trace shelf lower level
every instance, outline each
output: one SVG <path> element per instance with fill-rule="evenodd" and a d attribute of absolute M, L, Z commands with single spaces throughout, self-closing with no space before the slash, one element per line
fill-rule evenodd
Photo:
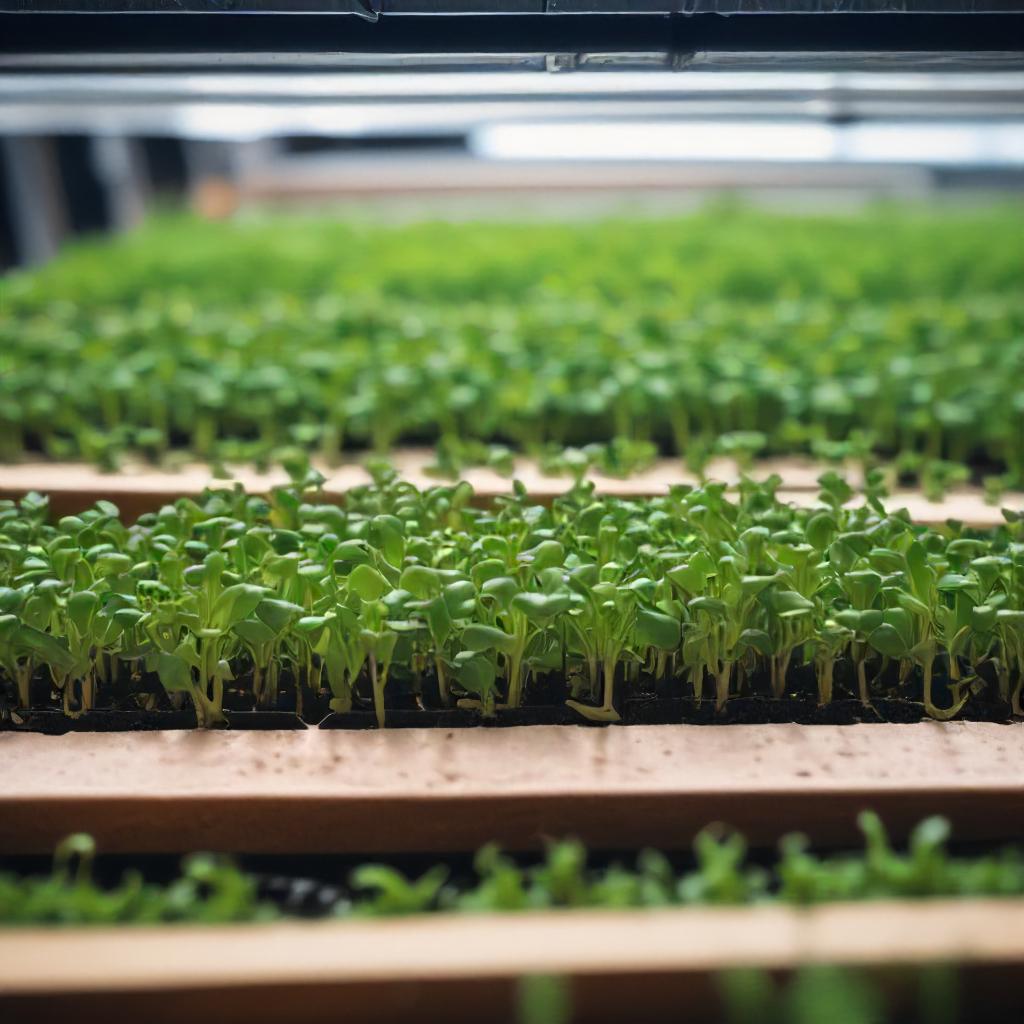
<path fill-rule="evenodd" d="M 975 1024 L 1024 1020 L 1024 993 L 1018 981 L 1024 961 L 1024 900 L 935 901 L 837 904 L 801 909 L 780 906 L 609 911 L 587 910 L 478 915 L 439 915 L 390 920 L 297 922 L 253 925 L 0 930 L 0 1010 L 5 1020 L 124 1020 L 214 1022 L 243 1019 L 249 1024 L 287 1020 L 299 1024 L 345 1020 L 461 1024 L 486 1020 L 501 1024 L 516 1020 L 517 985 L 524 977 L 542 974 L 563 978 L 576 1022 L 721 1022 L 720 972 L 739 967 L 785 972 L 811 964 L 838 964 L 878 970 L 887 998 L 898 998 L 900 978 L 912 994 L 915 981 L 900 970 L 937 963 L 958 965 L 960 1001 Z"/>

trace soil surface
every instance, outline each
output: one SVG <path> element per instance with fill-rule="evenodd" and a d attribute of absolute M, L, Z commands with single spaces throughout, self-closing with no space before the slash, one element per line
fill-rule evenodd
<path fill-rule="evenodd" d="M 863 722 L 913 723 L 928 719 L 922 704 L 903 698 L 878 698 L 866 707 L 855 699 L 836 699 L 824 706 L 809 698 L 733 697 L 720 713 L 709 699 L 698 705 L 692 699 L 647 697 L 630 697 L 618 704 L 622 725 L 690 724 L 704 726 L 750 724 L 850 725 Z M 59 735 L 75 732 L 112 732 L 196 729 L 196 715 L 191 709 L 147 711 L 99 709 L 73 719 L 59 710 L 45 709 L 0 720 L 0 730 Z M 392 729 L 423 728 L 502 728 L 536 725 L 605 725 L 587 721 L 565 704 L 499 710 L 494 718 L 485 717 L 473 709 L 389 708 L 385 725 Z M 238 730 L 303 730 L 307 728 L 354 730 L 377 729 L 375 712 L 361 709 L 342 714 L 328 713 L 317 722 L 307 722 L 292 711 L 226 711 L 227 728 Z M 972 699 L 958 716 L 958 720 L 981 722 L 1016 722 L 1007 703 Z"/>
<path fill-rule="evenodd" d="M 927 719 L 918 672 L 900 682 L 893 666 L 873 683 L 873 698 L 867 707 L 857 697 L 852 664 L 836 664 L 833 699 L 821 706 L 813 666 L 797 664 L 790 669 L 784 698 L 766 696 L 767 680 L 746 678 L 721 711 L 716 710 L 711 679 L 705 684 L 703 701 L 695 701 L 690 685 L 679 679 L 655 679 L 641 676 L 625 687 L 618 681 L 616 707 L 624 725 L 682 724 L 705 725 L 782 723 L 840 725 L 870 722 L 912 723 Z M 108 686 L 97 707 L 76 717 L 65 714 L 47 679 L 41 675 L 33 681 L 31 712 L 19 711 L 0 681 L 0 731 L 15 730 L 57 735 L 73 732 L 109 732 L 196 729 L 196 715 L 187 701 L 171 702 L 154 676 Z M 388 728 L 501 728 L 525 725 L 594 725 L 566 705 L 574 686 L 558 672 L 531 679 L 526 690 L 527 705 L 516 709 L 500 708 L 488 718 L 476 710 L 442 706 L 436 680 L 429 673 L 415 679 L 395 678 L 384 695 Z M 355 687 L 352 710 L 345 713 L 330 712 L 331 692 L 302 687 L 300 703 L 291 673 L 282 671 L 278 696 L 272 708 L 256 709 L 245 679 L 225 693 L 224 706 L 227 728 L 253 730 L 314 728 L 359 730 L 377 728 L 369 686 L 363 679 Z M 994 679 L 985 671 L 957 717 L 958 721 L 1015 722 L 1010 704 L 998 698 Z M 932 697 L 940 709 L 954 702 L 944 675 L 936 676 Z M 587 703 L 588 693 L 577 697 Z"/>

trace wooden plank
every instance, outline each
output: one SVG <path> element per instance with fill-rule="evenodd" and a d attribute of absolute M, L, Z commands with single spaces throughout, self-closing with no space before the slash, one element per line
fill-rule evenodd
<path fill-rule="evenodd" d="M 207 463 L 187 463 L 174 470 L 163 470 L 145 463 L 126 461 L 116 473 L 105 472 L 84 462 L 33 462 L 0 465 L 0 489 L 6 492 L 23 492 L 34 489 L 47 493 L 58 490 L 99 492 L 104 489 L 118 493 L 165 494 L 196 493 L 215 480 Z M 625 479 L 594 473 L 590 476 L 605 494 L 654 494 L 666 492 L 671 485 L 682 482 L 695 484 L 698 478 L 677 459 L 661 458 L 646 470 Z M 776 472 L 784 478 L 790 490 L 817 490 L 817 478 L 827 468 L 804 458 L 762 459 L 749 472 L 755 479 L 764 479 Z M 421 488 L 444 482 L 426 470 L 436 457 L 430 449 L 397 449 L 387 459 L 403 477 Z M 522 480 L 531 491 L 546 495 L 562 494 L 572 483 L 571 477 L 545 475 L 533 459 L 516 457 L 513 477 Z M 317 467 L 328 478 L 324 488 L 335 494 L 368 482 L 372 479 L 363 465 L 365 458 L 349 458 L 334 468 L 318 462 Z M 263 472 L 244 465 L 228 465 L 229 480 L 237 480 L 253 491 L 264 491 L 287 482 L 287 475 L 281 468 Z M 512 480 L 486 467 L 467 467 L 462 475 L 482 494 L 508 493 Z M 732 484 L 738 482 L 741 470 L 733 460 L 719 458 L 709 463 L 708 476 Z M 846 472 L 854 486 L 860 480 L 859 474 L 852 466 Z"/>
<path fill-rule="evenodd" d="M 19 929 L 0 932 L 0 993 L 164 987 L 174 989 L 206 984 L 243 985 L 258 983 L 376 980 L 515 978 L 539 973 L 625 975 L 641 972 L 712 971 L 729 967 L 780 969 L 809 964 L 918 964 L 938 961 L 1005 963 L 1024 962 L 1024 899 L 855 902 L 796 909 L 784 906 L 521 912 L 502 914 L 442 914 L 358 921 L 300 921 L 255 925 Z M 188 972 L 168 972 L 176 947 L 189 947 L 193 956 Z M 472 955 L 452 955 L 455 950 L 472 951 Z"/>
<path fill-rule="evenodd" d="M 47 853 L 62 836 L 81 830 L 93 833 L 104 851 L 374 852 L 471 850 L 493 839 L 512 849 L 536 848 L 546 837 L 574 835 L 599 848 L 687 847 L 698 830 L 715 820 L 732 824 L 757 844 L 770 844 L 787 831 L 808 830 L 819 844 L 860 842 L 854 818 L 862 809 L 876 809 L 896 836 L 904 836 L 923 816 L 944 813 L 960 839 L 1019 839 L 1024 832 L 1024 729 L 1019 725 L 926 722 L 910 725 L 565 726 L 379 731 L 80 733 L 56 737 L 11 732 L 0 734 L 4 784 L 0 797 L 0 851 Z"/>
<path fill-rule="evenodd" d="M 779 907 L 540 912 L 499 915 L 440 915 L 388 920 L 196 927 L 72 929 L 23 929 L 0 932 L 0 1009 L 7 1008 L 5 1019 L 55 1019 L 57 1007 L 76 1007 L 76 1019 L 124 1019 L 127 1006 L 136 1012 L 132 1019 L 177 1020 L 186 1005 L 192 1020 L 236 1019 L 267 1020 L 266 1007 L 290 1007 L 289 1021 L 328 1020 L 327 1006 L 350 1020 L 511 1020 L 515 979 L 551 973 L 571 981 L 577 1020 L 624 1020 L 641 1010 L 644 1020 L 679 1020 L 678 990 L 658 982 L 704 980 L 699 1001 L 687 1004 L 687 1020 L 713 1020 L 717 1002 L 710 981 L 721 971 L 743 966 L 784 972 L 810 963 L 892 968 L 940 962 L 1005 969 L 1000 987 L 987 993 L 1005 1013 L 1024 1004 L 1015 980 L 1024 961 L 1024 899 L 836 904 L 806 909 Z M 12 1009 L 31 1010 L 32 1017 L 9 1016 Z"/>
<path fill-rule="evenodd" d="M 280 470 L 262 473 L 246 467 L 228 466 L 229 477 L 215 480 L 206 464 L 190 464 L 172 472 L 129 462 L 118 473 L 105 473 L 83 463 L 27 463 L 0 466 L 0 497 L 17 498 L 32 490 L 50 495 L 54 515 L 74 514 L 101 499 L 114 501 L 129 520 L 184 495 L 198 495 L 206 486 L 229 486 L 236 480 L 252 493 L 264 493 L 287 482 L 286 474 Z M 949 494 L 943 502 L 928 502 L 919 492 L 905 491 L 894 493 L 886 502 L 892 508 L 906 507 L 917 523 L 940 524 L 951 518 L 979 527 L 999 525 L 1003 521 L 999 506 L 988 505 L 980 488 L 962 488 Z M 651 469 L 625 479 L 590 474 L 599 492 L 622 497 L 638 497 L 663 494 L 674 484 L 698 482 L 677 459 L 660 459 Z M 750 473 L 757 480 L 776 473 L 784 480 L 779 499 L 808 507 L 816 505 L 817 477 L 828 468 L 805 459 L 761 460 Z M 514 473 L 538 501 L 548 502 L 566 491 L 571 484 L 570 478 L 545 476 L 533 461 L 519 458 Z M 335 468 L 320 466 L 327 479 L 323 489 L 326 497 L 336 501 L 352 488 L 369 483 L 371 478 L 361 464 L 352 461 Z M 402 476 L 422 489 L 443 482 L 424 471 L 434 456 L 425 450 L 407 449 L 396 452 L 391 460 Z M 510 492 L 511 480 L 488 468 L 468 468 L 463 475 L 473 486 L 478 500 L 485 501 Z M 708 469 L 709 478 L 733 484 L 739 480 L 739 468 L 729 460 L 715 460 Z M 1024 510 L 1024 494 L 1011 493 L 1001 502 L 1001 506 Z M 852 485 L 857 487 L 859 474 L 851 467 L 845 472 Z"/>

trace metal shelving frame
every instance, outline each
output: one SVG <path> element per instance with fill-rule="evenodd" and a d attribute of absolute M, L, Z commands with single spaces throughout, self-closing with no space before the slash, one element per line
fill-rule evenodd
<path fill-rule="evenodd" d="M 16 218 L 31 225 L 31 261 L 48 258 L 62 232 L 57 204 L 42 197 L 43 189 L 18 186 L 54 178 L 44 137 L 75 134 L 96 140 L 94 161 L 110 195 L 132 192 L 135 138 L 156 132 L 186 140 L 192 169 L 232 161 L 215 147 L 289 135 L 362 136 L 469 133 L 490 122 L 577 122 L 599 117 L 664 126 L 697 120 L 784 119 L 841 126 L 860 121 L 903 120 L 1015 125 L 1024 122 L 1024 0 L 0 0 L 0 134 Z"/>

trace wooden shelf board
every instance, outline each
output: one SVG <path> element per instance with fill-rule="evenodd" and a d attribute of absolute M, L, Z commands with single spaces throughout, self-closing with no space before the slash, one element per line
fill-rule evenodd
<path fill-rule="evenodd" d="M 288 482 L 283 470 L 261 473 L 250 468 L 231 466 L 228 479 L 215 479 L 207 465 L 189 464 L 172 473 L 141 464 L 126 464 L 118 473 L 106 473 L 83 463 L 27 463 L 0 466 L 0 497 L 17 498 L 32 490 L 50 495 L 54 515 L 73 514 L 102 498 L 113 501 L 129 519 L 186 495 L 198 495 L 206 486 L 228 486 L 236 480 L 252 493 L 265 493 Z M 905 491 L 894 493 L 886 502 L 891 509 L 906 507 L 915 521 L 927 524 L 940 524 L 951 518 L 979 527 L 998 525 L 1003 521 L 999 506 L 987 505 L 979 488 L 964 488 L 951 493 L 941 502 L 929 502 L 919 492 Z M 673 484 L 698 482 L 676 459 L 661 459 L 648 471 L 623 479 L 591 474 L 599 492 L 628 498 L 664 494 Z M 776 473 L 784 480 L 779 495 L 782 500 L 809 507 L 817 504 L 817 478 L 827 467 L 805 460 L 793 458 L 760 461 L 750 473 L 757 480 Z M 565 492 L 571 484 L 570 478 L 544 476 L 533 461 L 519 458 L 514 473 L 538 501 L 546 502 Z M 391 461 L 403 477 L 422 489 L 443 482 L 423 471 L 434 456 L 425 450 L 409 449 L 397 451 Z M 336 500 L 351 488 L 369 483 L 371 478 L 361 464 L 353 462 L 335 468 L 319 467 L 326 477 L 324 496 Z M 477 500 L 484 501 L 511 491 L 511 480 L 487 468 L 469 468 L 462 475 L 473 485 Z M 734 485 L 739 479 L 739 470 L 731 460 L 717 459 L 709 468 L 709 477 Z M 1007 494 L 1001 505 L 1024 510 L 1024 494 Z M 858 474 L 851 469 L 846 473 L 852 485 L 857 486 Z"/>
<path fill-rule="evenodd" d="M 804 964 L 918 964 L 938 961 L 1004 963 L 1024 962 L 1024 899 L 862 901 L 796 909 L 784 906 L 520 912 L 504 914 L 440 914 L 358 921 L 299 921 L 250 925 L 17 929 L 0 932 L 0 992 L 110 990 L 294 982 L 512 978 L 541 973 L 592 975 L 709 971 L 733 967 L 784 969 Z M 188 971 L 168 971 L 178 947 L 192 950 Z"/>
<path fill-rule="evenodd" d="M 715 975 L 738 966 L 785 972 L 812 963 L 885 968 L 944 962 L 989 970 L 987 994 L 1004 1012 L 1024 1003 L 1016 978 L 1024 961 L 1024 900 L 936 901 L 837 904 L 801 909 L 780 906 L 607 911 L 563 911 L 478 915 L 440 915 L 386 920 L 193 927 L 189 926 L 0 930 L 0 1005 L 15 1019 L 54 1019 L 66 1008 L 77 1008 L 76 1020 L 122 1019 L 129 1007 L 149 1020 L 176 1020 L 187 1006 L 190 1020 L 277 1020 L 331 1020 L 504 1021 L 514 1019 L 515 982 L 526 975 L 547 974 L 565 978 L 575 999 L 574 1020 L 616 1021 L 642 1011 L 644 1020 L 678 1020 L 680 989 L 697 998 L 687 1004 L 687 1021 L 716 1020 Z M 996 992 L 991 987 L 992 970 L 1000 971 Z"/>
<path fill-rule="evenodd" d="M 0 851 L 47 853 L 62 836 L 81 829 L 95 834 L 101 850 L 135 852 L 215 849 L 236 852 L 374 852 L 471 850 L 493 839 L 510 848 L 536 848 L 545 838 L 572 835 L 603 848 L 685 847 L 708 822 L 725 821 L 762 845 L 791 830 L 809 830 L 821 844 L 860 842 L 854 818 L 863 809 L 877 810 L 897 837 L 930 813 L 947 815 L 959 839 L 1019 839 L 1024 818 L 1024 726 L 927 722 L 911 725 L 798 726 L 535 726 L 492 729 L 399 729 L 378 731 L 74 733 L 59 737 L 0 732 L 0 761 L 6 766 L 0 802 Z"/>

